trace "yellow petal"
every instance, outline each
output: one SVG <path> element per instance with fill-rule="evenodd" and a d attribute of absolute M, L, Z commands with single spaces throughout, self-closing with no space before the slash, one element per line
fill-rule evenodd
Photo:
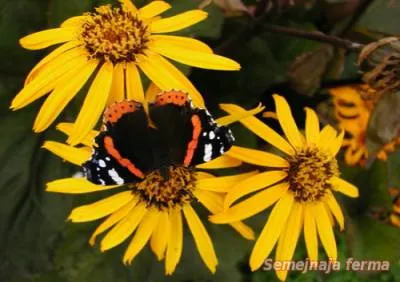
<path fill-rule="evenodd" d="M 114 185 L 106 186 L 93 184 L 84 178 L 63 178 L 65 179 L 60 179 L 53 181 L 47 183 L 46 188 L 46 192 L 51 192 L 71 194 L 77 194 L 90 193 L 94 192 L 107 190 L 119 187 L 119 185 Z"/>
<path fill-rule="evenodd" d="M 152 250 L 156 255 L 158 260 L 162 260 L 165 256 L 165 252 L 169 238 L 169 236 L 170 230 L 168 213 L 166 212 L 161 212 L 159 221 L 153 233 L 150 241 L 150 245 Z"/>
<path fill-rule="evenodd" d="M 185 91 L 189 93 L 195 106 L 200 107 L 204 107 L 204 103 L 203 99 L 201 95 L 198 91 L 186 77 L 173 65 L 165 59 L 159 55 L 154 53 L 145 58 L 143 56 L 139 63 L 139 66 L 149 79 L 155 83 L 161 90 L 166 90 L 177 89 Z"/>
<path fill-rule="evenodd" d="M 222 212 L 223 201 L 223 197 L 216 193 L 203 190 L 197 190 L 193 193 L 196 197 L 211 213 L 216 214 Z M 239 220 L 238 222 L 230 223 L 230 224 L 240 235 L 246 239 L 251 240 L 255 239 L 254 231 L 248 226 Z"/>
<path fill-rule="evenodd" d="M 284 159 L 274 154 L 258 150 L 252 149 L 236 146 L 232 146 L 230 150 L 226 154 L 231 157 L 236 158 L 245 162 L 261 166 L 271 167 L 286 168 L 289 166 L 289 163 Z"/>
<path fill-rule="evenodd" d="M 324 201 L 327 205 L 332 213 L 335 217 L 338 222 L 339 225 L 341 230 L 345 229 L 344 228 L 344 217 L 341 208 L 335 198 L 333 194 L 328 189 L 328 194 L 325 198 Z"/>
<path fill-rule="evenodd" d="M 232 189 L 233 186 L 237 183 L 248 178 L 253 175 L 254 175 L 258 172 L 256 171 L 252 171 L 252 172 L 233 175 L 231 176 L 225 176 L 217 177 L 202 179 L 198 179 L 196 182 L 196 188 L 204 190 L 212 191 L 217 192 L 227 192 Z"/>
<path fill-rule="evenodd" d="M 151 44 L 151 49 L 159 53 L 164 56 L 176 61 L 187 65 L 206 69 L 219 70 L 231 70 L 231 71 L 240 69 L 240 64 L 232 60 L 225 57 L 210 53 L 205 53 L 188 49 L 183 48 L 179 46 L 173 45 L 158 44 L 158 41 L 154 41 L 152 45 Z"/>
<path fill-rule="evenodd" d="M 208 162 L 201 164 L 197 165 L 196 168 L 203 169 L 213 169 L 230 168 L 239 166 L 243 163 L 240 160 L 230 157 L 226 155 L 221 155 L 221 156 L 214 159 Z"/>
<path fill-rule="evenodd" d="M 75 67 L 74 63 L 77 59 L 81 62 L 88 62 L 87 55 L 85 49 L 80 47 L 75 48 L 70 48 L 64 51 L 54 58 L 51 58 L 53 53 L 51 53 L 47 56 L 50 56 L 50 60 L 45 60 L 48 61 L 40 65 L 39 61 L 39 67 L 35 66 L 31 72 L 33 72 L 32 74 L 28 75 L 27 80 L 32 81 L 37 81 L 45 79 L 53 73 L 58 73 L 62 74 L 61 70 L 67 71 Z M 71 43 L 66 43 L 59 47 L 60 48 L 66 46 Z M 29 82 L 24 84 L 29 85 Z M 42 60 L 44 60 L 48 57 L 46 57 Z"/>
<path fill-rule="evenodd" d="M 195 241 L 196 246 L 203 261 L 211 272 L 215 273 L 218 262 L 217 259 L 212 242 L 203 224 L 198 216 L 192 207 L 188 204 L 183 207 L 183 211 L 189 227 Z"/>
<path fill-rule="evenodd" d="M 153 1 L 141 8 L 139 10 L 140 17 L 145 18 L 151 18 L 159 15 L 167 10 L 171 8 L 171 7 L 167 2 L 161 1 Z"/>
<path fill-rule="evenodd" d="M 107 230 L 126 217 L 130 212 L 136 205 L 139 199 L 139 197 L 135 197 L 134 199 L 127 204 L 123 206 L 118 210 L 112 214 L 105 220 L 99 225 L 93 233 L 89 240 L 90 245 L 94 246 L 97 236 Z"/>
<path fill-rule="evenodd" d="M 131 0 L 119 0 L 119 1 L 122 5 L 124 9 L 132 13 L 132 14 L 136 14 L 137 13 L 137 9 L 136 7 Z"/>
<path fill-rule="evenodd" d="M 51 141 L 47 141 L 43 144 L 42 148 L 44 148 L 48 150 L 54 154 L 67 161 L 78 166 L 80 166 L 85 162 L 90 159 L 92 153 L 86 150 L 70 146 L 62 143 Z"/>
<path fill-rule="evenodd" d="M 318 232 L 320 238 L 328 257 L 333 260 L 337 260 L 337 251 L 335 238 L 332 227 L 330 219 L 327 211 L 323 203 L 317 203 L 312 206 Z"/>
<path fill-rule="evenodd" d="M 314 214 L 311 205 L 307 204 L 304 208 L 304 237 L 306 245 L 308 256 L 311 261 L 317 261 L 318 259 L 318 243 L 316 225 Z"/>
<path fill-rule="evenodd" d="M 50 95 L 42 106 L 35 120 L 33 128 L 35 132 L 41 132 L 48 128 L 54 121 L 64 109 L 67 105 L 83 86 L 92 74 L 96 68 L 98 64 L 98 60 L 94 60 L 87 62 L 83 65 L 78 66 L 70 71 L 64 76 L 67 77 L 60 82 L 60 83 Z"/>
<path fill-rule="evenodd" d="M 106 216 L 116 211 L 130 201 L 134 199 L 134 196 L 131 191 L 124 191 L 104 199 L 98 201 L 94 203 L 86 205 L 73 209 L 71 213 L 68 218 L 70 220 L 73 222 L 81 222 L 92 221 Z"/>
<path fill-rule="evenodd" d="M 290 155 L 294 155 L 294 151 L 291 145 L 275 131 L 255 117 L 251 116 L 240 120 L 243 125 L 252 131 L 267 142 L 274 146 L 280 150 Z M 241 114 L 246 112 L 246 110 L 237 105 L 231 104 L 220 104 L 221 109 L 230 114 Z"/>
<path fill-rule="evenodd" d="M 113 66 L 111 62 L 105 62 L 101 67 L 93 82 L 85 99 L 83 105 L 77 118 L 74 127 L 74 131 L 67 141 L 69 143 L 72 145 L 76 145 L 82 141 L 92 129 L 99 120 L 105 107 L 110 89 L 112 80 Z"/>
<path fill-rule="evenodd" d="M 276 253 L 276 261 L 286 262 L 292 260 L 293 256 L 297 243 L 302 228 L 303 220 L 303 205 L 299 203 L 295 202 L 290 213 L 287 223 L 280 237 Z M 285 281 L 287 276 L 287 269 L 282 271 L 277 271 L 276 273 L 278 277 L 281 281 Z"/>
<path fill-rule="evenodd" d="M 254 246 L 251 254 L 249 263 L 252 271 L 254 271 L 262 265 L 264 261 L 269 255 L 277 241 L 285 225 L 290 213 L 294 199 L 293 194 L 287 191 L 281 198 L 275 206 L 269 216 L 268 220 Z"/>
<path fill-rule="evenodd" d="M 83 139 L 81 143 L 89 147 L 93 147 L 95 137 L 99 134 L 99 131 L 93 130 L 91 131 L 90 131 L 88 135 Z M 73 123 L 59 123 L 57 126 L 57 130 L 58 130 L 62 132 L 68 136 L 72 134 L 74 125 Z"/>
<path fill-rule="evenodd" d="M 22 47 L 26 49 L 33 50 L 37 50 L 42 49 L 48 47 L 52 45 L 61 43 L 75 39 L 77 31 L 75 28 L 55 28 L 53 29 L 49 29 L 34 33 L 26 36 L 20 39 L 19 41 Z"/>
<path fill-rule="evenodd" d="M 205 12 L 200 10 L 192 10 L 190 11 L 184 12 L 174 16 L 157 20 L 151 23 L 151 31 L 154 33 L 161 33 L 172 32 L 180 30 L 193 25 L 205 19 L 209 15 Z"/>
<path fill-rule="evenodd" d="M 126 66 L 126 75 L 127 99 L 129 100 L 133 100 L 142 103 L 145 101 L 144 97 L 144 93 L 141 80 L 140 75 L 137 68 L 134 63 L 128 63 Z"/>
<path fill-rule="evenodd" d="M 150 209 L 141 222 L 124 255 L 123 260 L 124 264 L 131 264 L 133 260 L 136 256 L 142 249 L 149 240 L 151 235 L 158 223 L 160 216 L 160 212 L 156 209 Z"/>
<path fill-rule="evenodd" d="M 246 195 L 259 190 L 267 187 L 281 181 L 287 177 L 287 172 L 283 171 L 269 171 L 260 173 L 248 178 L 243 181 L 238 181 L 236 185 L 229 191 L 225 198 L 224 205 L 224 209 L 226 209 L 230 206 L 237 200 Z"/>
<path fill-rule="evenodd" d="M 400 228 L 400 215 L 399 217 L 396 213 L 392 213 L 389 217 L 390 221 L 391 224 L 396 227 Z"/>
<path fill-rule="evenodd" d="M 201 41 L 192 38 L 180 36 L 164 35 L 152 35 L 149 40 L 153 40 L 153 44 L 159 48 L 164 49 L 166 49 L 172 46 L 173 47 L 177 47 L 183 49 L 194 51 L 211 54 L 213 53 L 212 49 L 206 44 Z"/>
<path fill-rule="evenodd" d="M 61 23 L 60 27 L 65 28 L 77 28 L 81 26 L 88 18 L 88 16 L 75 16 L 69 18 L 63 22 Z"/>
<path fill-rule="evenodd" d="M 338 153 L 342 145 L 344 136 L 344 131 L 341 131 L 341 132 L 332 142 L 329 146 L 328 149 L 334 157 Z"/>
<path fill-rule="evenodd" d="M 242 201 L 226 210 L 222 213 L 214 215 L 210 217 L 210 221 L 214 223 L 220 224 L 225 223 L 230 223 L 245 219 L 254 215 L 264 210 L 275 203 L 278 200 L 283 197 L 288 189 L 288 183 L 281 183 L 266 189 Z"/>
<path fill-rule="evenodd" d="M 331 145 L 333 140 L 336 138 L 337 132 L 332 126 L 328 125 L 326 125 L 321 131 L 318 140 L 318 147 L 323 150 L 329 150 L 330 145 Z"/>
<path fill-rule="evenodd" d="M 351 197 L 355 198 L 359 196 L 358 190 L 357 187 L 356 187 L 348 182 L 338 177 L 332 177 L 331 182 L 332 185 L 334 190 L 342 193 L 350 197 Z"/>
<path fill-rule="evenodd" d="M 148 211 L 145 203 L 141 202 L 131 210 L 129 214 L 111 229 L 101 241 L 100 246 L 101 252 L 112 248 L 120 244 L 133 233 L 145 215 Z"/>
<path fill-rule="evenodd" d="M 81 51 L 77 48 L 76 48 L 63 53 L 59 56 L 57 60 L 46 65 L 36 77 L 21 90 L 13 100 L 11 106 L 12 109 L 17 109 L 21 108 L 25 106 L 46 94 L 56 87 L 65 77 L 62 77 L 70 70 L 86 62 L 86 57 L 83 56 Z"/>
<path fill-rule="evenodd" d="M 255 235 L 253 229 L 247 225 L 240 221 L 239 222 L 231 223 L 230 224 L 242 237 L 248 240 L 255 240 Z"/>
<path fill-rule="evenodd" d="M 206 172 L 198 171 L 196 173 L 196 178 L 199 180 L 211 178 L 215 178 L 216 177 L 212 174 Z"/>
<path fill-rule="evenodd" d="M 305 131 L 307 142 L 310 146 L 312 144 L 316 145 L 317 143 L 320 129 L 318 116 L 317 115 L 314 110 L 309 108 L 305 108 L 306 114 L 306 122 Z"/>
<path fill-rule="evenodd" d="M 226 126 L 230 124 L 241 120 L 247 117 L 255 115 L 259 113 L 265 109 L 265 107 L 260 104 L 258 106 L 253 109 L 243 112 L 235 114 L 225 116 L 217 119 L 216 121 L 218 125 L 222 126 Z M 224 105 L 225 104 L 220 104 L 220 107 L 223 107 Z"/>
<path fill-rule="evenodd" d="M 155 84 L 152 82 L 151 82 L 146 91 L 145 96 L 147 103 L 149 103 L 154 102 L 157 95 L 158 94 L 163 91 Z"/>
<path fill-rule="evenodd" d="M 108 105 L 115 102 L 119 102 L 125 99 L 125 75 L 124 64 L 122 63 L 117 63 L 114 68 L 113 72 L 111 89 L 110 90 L 109 98 L 107 102 L 107 106 Z"/>
<path fill-rule="evenodd" d="M 292 115 L 291 110 L 286 100 L 282 96 L 274 94 L 273 97 L 275 101 L 276 109 L 277 116 L 282 129 L 289 141 L 294 147 L 299 148 L 303 147 L 304 143 L 303 138 L 298 129 L 294 119 Z"/>
<path fill-rule="evenodd" d="M 55 49 L 45 57 L 38 63 L 35 66 L 30 72 L 26 78 L 25 81 L 25 85 L 27 84 L 35 78 L 41 71 L 45 66 L 51 62 L 54 63 L 54 60 L 56 60 L 60 58 L 58 57 L 67 51 L 72 49 L 82 44 L 78 41 L 70 41 L 60 46 Z"/>
<path fill-rule="evenodd" d="M 182 217 L 180 209 L 175 209 L 170 212 L 169 218 L 170 220 L 170 236 L 168 242 L 166 254 L 165 267 L 165 274 L 170 275 L 174 272 L 177 265 L 181 257 L 183 244 L 183 234 Z"/>

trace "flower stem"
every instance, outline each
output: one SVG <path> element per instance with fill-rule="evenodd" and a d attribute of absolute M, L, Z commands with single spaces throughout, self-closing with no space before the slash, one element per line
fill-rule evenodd
<path fill-rule="evenodd" d="M 321 32 L 312 32 L 301 30 L 286 27 L 270 24 L 263 24 L 264 29 L 267 31 L 297 37 L 310 40 L 326 43 L 330 44 L 336 47 L 343 48 L 349 51 L 360 52 L 364 45 L 359 43 L 354 42 L 349 40 L 340 38 L 335 36 L 328 35 Z"/>

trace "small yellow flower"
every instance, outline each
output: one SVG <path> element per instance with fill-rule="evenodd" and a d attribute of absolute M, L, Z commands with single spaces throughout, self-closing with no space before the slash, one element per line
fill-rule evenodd
<path fill-rule="evenodd" d="M 376 92 L 366 85 L 362 84 L 363 85 L 355 85 L 338 87 L 330 89 L 330 93 L 333 97 L 335 116 L 339 124 L 339 127 L 347 132 L 351 136 L 344 139 L 342 146 L 347 148 L 344 156 L 346 164 L 353 166 L 357 164 L 365 165 L 368 155 L 368 150 L 366 144 L 367 130 L 370 117 L 373 110 L 381 95 Z M 394 151 L 396 145 L 400 144 L 400 136 L 382 147 L 377 154 L 377 158 L 383 160 L 387 160 L 387 154 Z"/>
<path fill-rule="evenodd" d="M 101 251 L 106 251 L 120 244 L 133 234 L 131 241 L 127 248 L 123 258 L 124 264 L 130 264 L 136 256 L 148 242 L 152 250 L 159 260 L 165 259 L 165 272 L 168 276 L 173 273 L 180 259 L 183 246 L 183 219 L 184 217 L 191 232 L 200 255 L 209 270 L 214 274 L 217 264 L 217 259 L 212 242 L 205 227 L 192 206 L 199 202 L 214 215 L 223 211 L 223 195 L 236 183 L 256 173 L 253 172 L 228 176 L 216 177 L 209 173 L 200 171 L 200 169 L 214 169 L 236 167 L 242 164 L 238 159 L 223 155 L 207 163 L 199 165 L 195 168 L 177 167 L 169 167 L 169 178 L 165 180 L 158 169 L 148 173 L 140 182 L 133 184 L 108 186 L 96 185 L 83 178 L 66 178 L 53 181 L 47 184 L 47 191 L 52 192 L 71 194 L 93 193 L 106 190 L 116 190 L 115 194 L 99 201 L 73 209 L 68 219 L 74 222 L 86 222 L 108 217 L 96 228 L 89 241 L 94 246 L 97 236 L 108 231 L 99 244 Z M 82 140 L 82 146 L 77 147 L 47 140 L 43 147 L 67 161 L 79 166 L 91 158 L 94 139 L 98 132 L 93 130 Z M 253 230 L 243 223 L 239 221 L 229 224 L 247 240 L 254 240 Z M 60 123 L 57 128 L 67 134 L 71 134 L 75 125 L 68 123 Z"/>
<path fill-rule="evenodd" d="M 25 85 L 12 102 L 11 108 L 15 110 L 22 108 L 41 97 L 50 93 L 36 117 L 33 128 L 35 132 L 42 132 L 56 119 L 64 108 L 92 76 L 93 80 L 75 123 L 75 128 L 68 141 L 72 145 L 78 144 L 97 123 L 106 104 L 126 98 L 138 101 L 145 101 L 139 69 L 163 91 L 173 88 L 181 89 L 190 94 L 196 106 L 202 107 L 204 103 L 200 94 L 188 79 L 172 64 L 163 56 L 187 65 L 214 70 L 239 70 L 240 66 L 237 62 L 215 54 L 207 45 L 202 42 L 192 38 L 163 34 L 174 32 L 196 24 L 207 17 L 207 13 L 200 10 L 192 10 L 167 18 L 161 18 L 160 14 L 169 9 L 170 5 L 163 1 L 153 1 L 138 10 L 130 0 L 121 0 L 121 7 L 101 6 L 93 12 L 67 19 L 60 27 L 42 31 L 26 36 L 19 41 L 25 49 L 38 50 L 62 43 L 34 67 L 26 78 Z"/>
<path fill-rule="evenodd" d="M 306 108 L 306 117 L 305 136 L 300 133 L 294 120 L 289 106 L 283 97 L 274 94 L 277 117 L 287 140 L 255 117 L 247 117 L 241 120 L 243 125 L 287 155 L 283 157 L 263 151 L 235 146 L 227 152 L 228 156 L 236 158 L 242 161 L 267 168 L 268 170 L 250 177 L 234 186 L 227 194 L 224 203 L 225 209 L 223 213 L 211 217 L 211 221 L 215 223 L 228 223 L 242 220 L 260 212 L 275 204 L 250 256 L 250 266 L 253 271 L 261 267 L 264 261 L 277 243 L 275 259 L 279 261 L 288 261 L 292 259 L 301 230 L 304 230 L 304 236 L 309 257 L 311 261 L 316 261 L 318 257 L 318 235 L 327 254 L 333 261 L 337 259 L 336 243 L 332 227 L 334 216 L 339 224 L 340 228 L 344 229 L 344 219 L 341 209 L 332 192 L 337 191 L 351 197 L 358 197 L 358 189 L 339 177 L 338 165 L 335 157 L 341 146 L 344 133 L 338 134 L 331 126 L 327 125 L 320 131 L 318 117 L 312 109 Z M 228 104 L 221 108 L 231 114 L 237 114 L 245 110 L 237 106 Z M 287 275 L 287 271 L 277 271 L 278 278 L 285 281 Z M 236 204 L 233 202 L 246 195 L 253 192 L 257 192 L 250 197 Z"/>

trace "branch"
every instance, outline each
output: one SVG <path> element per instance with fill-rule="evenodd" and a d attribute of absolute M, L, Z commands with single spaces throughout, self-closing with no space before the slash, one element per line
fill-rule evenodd
<path fill-rule="evenodd" d="M 292 36 L 305 39 L 316 41 L 330 44 L 336 47 L 343 48 L 349 51 L 360 52 L 364 45 L 359 43 L 353 42 L 349 40 L 340 38 L 335 36 L 327 35 L 320 32 L 312 32 L 301 30 L 269 24 L 264 24 L 263 26 L 266 31 L 268 31 L 285 35 Z"/>

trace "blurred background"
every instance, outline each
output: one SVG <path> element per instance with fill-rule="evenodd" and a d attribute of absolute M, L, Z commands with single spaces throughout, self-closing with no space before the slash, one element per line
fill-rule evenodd
<path fill-rule="evenodd" d="M 16 112 L 8 110 L 11 100 L 22 87 L 24 78 L 30 70 L 48 51 L 28 51 L 19 46 L 18 39 L 32 32 L 55 27 L 68 17 L 80 14 L 102 4 L 114 4 L 113 0 L 0 0 L 0 242 L 0 282 L 16 282 L 153 281 L 205 281 L 256 282 L 277 280 L 273 271 L 250 272 L 247 262 L 253 243 L 244 240 L 227 226 L 205 224 L 215 244 L 219 262 L 216 275 L 211 275 L 202 263 L 189 233 L 185 232 L 183 256 L 173 277 L 165 277 L 163 266 L 146 247 L 135 260 L 132 266 L 125 267 L 121 261 L 125 244 L 102 254 L 99 250 L 88 245 L 88 239 L 97 223 L 72 224 L 65 221 L 73 206 L 100 199 L 101 195 L 77 197 L 44 192 L 46 182 L 78 173 L 76 169 L 40 148 L 45 140 L 65 140 L 64 136 L 51 129 L 42 134 L 33 134 L 31 127 L 42 100 Z M 322 122 L 337 125 L 332 99 L 328 90 L 333 87 L 362 83 L 357 63 L 357 53 L 328 44 L 285 34 L 277 26 L 309 32 L 320 32 L 362 43 L 369 43 L 384 37 L 400 34 L 400 0 L 390 0 L 175 0 L 170 2 L 173 8 L 166 15 L 200 7 L 209 13 L 208 19 L 180 33 L 198 38 L 206 42 L 218 53 L 235 59 L 243 66 L 241 72 L 221 72 L 180 67 L 190 78 L 203 95 L 210 110 L 215 116 L 221 116 L 218 103 L 236 103 L 248 109 L 262 102 L 269 111 L 274 111 L 271 94 L 278 93 L 287 98 L 300 125 L 304 124 L 303 106 L 316 108 Z M 392 264 L 389 272 L 311 272 L 304 274 L 292 271 L 287 281 L 400 281 L 400 224 L 394 222 L 396 193 L 400 187 L 400 153 L 394 149 L 385 161 L 371 157 L 361 165 L 348 166 L 341 160 L 342 177 L 359 187 L 360 196 L 357 200 L 338 197 L 346 215 L 346 229 L 343 233 L 335 229 L 341 263 L 350 256 L 360 260 L 387 260 Z M 400 106 L 400 94 L 391 99 L 383 99 L 371 110 L 365 142 L 371 150 L 385 144 L 385 138 L 367 140 L 372 136 L 398 137 L 399 121 L 396 105 Z M 265 149 L 265 144 L 240 125 L 233 125 L 238 145 Z M 82 103 L 84 95 L 78 95 L 63 113 L 59 121 L 70 121 Z M 247 222 L 259 233 L 267 217 L 265 211 Z M 294 260 L 303 260 L 306 256 L 304 242 L 300 239 Z M 262 119 L 272 126 L 278 128 L 274 119 Z M 133 0 L 139 7 L 149 1 Z M 199 208 L 199 212 L 206 221 L 207 213 Z M 321 259 L 326 258 L 324 252 L 320 250 Z"/>

